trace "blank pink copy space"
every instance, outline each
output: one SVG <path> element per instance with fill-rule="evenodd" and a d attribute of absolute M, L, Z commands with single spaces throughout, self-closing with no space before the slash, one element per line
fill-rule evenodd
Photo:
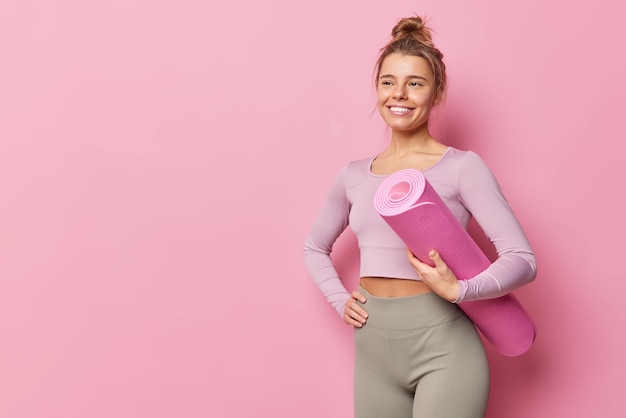
<path fill-rule="evenodd" d="M 348 160 L 368 157 L 385 147 L 388 135 L 375 113 L 371 76 L 376 55 L 397 18 L 416 12 L 428 15 L 449 68 L 448 98 L 433 120 L 433 130 L 444 143 L 477 151 L 493 169 L 536 250 L 540 270 L 536 282 L 516 293 L 537 324 L 538 338 L 528 354 L 507 359 L 489 349 L 493 379 L 489 418 L 619 416 L 626 314 L 619 300 L 626 286 L 620 266 L 624 210 L 621 113 L 625 88 L 622 46 L 624 5 L 616 0 L 578 4 L 532 0 L 516 6 L 490 0 L 471 5 L 461 1 L 397 1 L 390 5 L 354 1 L 301 4 L 296 2 L 110 1 L 35 0 L 0 4 L 0 212 L 0 418 L 79 417 L 346 417 L 351 415 L 352 335 L 308 278 L 302 258 L 303 241 L 336 173 Z M 338 241 L 334 258 L 350 289 L 358 276 L 354 239 L 349 231 Z"/>

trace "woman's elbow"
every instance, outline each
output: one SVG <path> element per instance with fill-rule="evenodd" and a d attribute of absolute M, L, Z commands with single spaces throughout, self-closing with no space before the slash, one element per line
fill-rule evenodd
<path fill-rule="evenodd" d="M 532 253 L 528 253 L 524 254 L 524 259 L 528 262 L 529 268 L 528 275 L 527 273 L 528 280 L 527 278 L 527 283 L 531 283 L 532 282 L 536 279 L 537 275 L 537 264 L 535 255 L 531 252 Z"/>

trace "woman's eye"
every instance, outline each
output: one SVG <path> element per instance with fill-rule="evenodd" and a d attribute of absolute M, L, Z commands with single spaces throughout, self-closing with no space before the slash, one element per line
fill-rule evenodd
<path fill-rule="evenodd" d="M 418 82 L 412 82 L 408 84 L 412 87 L 419 87 L 422 85 Z"/>
<path fill-rule="evenodd" d="M 391 82 L 389 81 L 381 81 L 381 85 L 387 86 L 391 85 Z"/>

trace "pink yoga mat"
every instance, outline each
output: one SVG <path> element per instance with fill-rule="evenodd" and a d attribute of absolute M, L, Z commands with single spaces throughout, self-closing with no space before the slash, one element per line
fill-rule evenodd
<path fill-rule="evenodd" d="M 433 265 L 427 254 L 432 248 L 439 252 L 443 259 L 459 280 L 465 280 L 475 276 L 487 268 L 491 262 L 452 213 L 425 178 L 421 172 L 411 169 L 406 169 L 397 172 L 385 179 L 376 192 L 374 204 L 376 210 L 418 258 L 424 262 Z M 497 351 L 506 356 L 517 356 L 527 351 L 535 340 L 536 330 L 534 323 L 512 293 L 498 298 L 458 303 L 460 307 Z"/>

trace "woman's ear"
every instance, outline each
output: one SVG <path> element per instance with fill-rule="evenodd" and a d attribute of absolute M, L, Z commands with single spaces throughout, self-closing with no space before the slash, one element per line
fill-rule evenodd
<path fill-rule="evenodd" d="M 432 105 L 435 106 L 440 104 L 443 100 L 443 92 L 439 91 L 437 91 L 433 100 L 433 101 Z"/>

